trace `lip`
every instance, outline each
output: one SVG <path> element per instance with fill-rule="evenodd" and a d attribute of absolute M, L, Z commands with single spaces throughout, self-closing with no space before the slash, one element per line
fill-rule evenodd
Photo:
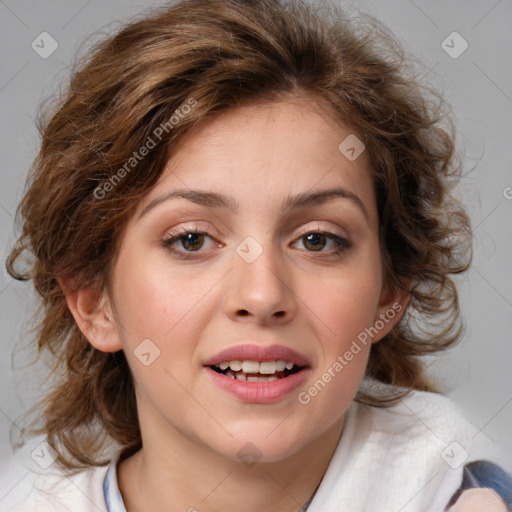
<path fill-rule="evenodd" d="M 303 383 L 311 371 L 309 367 L 304 368 L 298 372 L 286 377 L 277 380 L 264 382 L 249 382 L 237 380 L 219 373 L 208 367 L 205 368 L 206 373 L 219 388 L 245 403 L 251 403 L 268 404 L 277 402 L 282 400 L 288 396 L 298 387 Z"/>
<path fill-rule="evenodd" d="M 307 357 L 294 350 L 282 345 L 276 345 L 240 344 L 221 351 L 204 362 L 204 366 L 217 365 L 225 361 L 242 360 L 246 360 L 262 362 L 266 361 L 281 360 L 292 362 L 298 366 L 311 366 L 310 362 Z"/>
<path fill-rule="evenodd" d="M 246 403 L 253 403 L 268 404 L 277 402 L 284 399 L 305 381 L 311 371 L 309 358 L 283 345 L 272 345 L 240 344 L 223 350 L 207 360 L 204 365 L 206 375 L 212 379 L 213 383 L 225 392 Z M 262 362 L 267 361 L 281 360 L 293 363 L 304 368 L 299 371 L 288 376 L 272 381 L 250 382 L 237 380 L 215 371 L 210 366 L 233 360 L 246 360 Z"/>

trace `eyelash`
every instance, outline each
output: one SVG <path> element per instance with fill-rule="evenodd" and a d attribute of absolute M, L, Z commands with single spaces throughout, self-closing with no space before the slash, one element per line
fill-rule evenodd
<path fill-rule="evenodd" d="M 190 234 L 205 235 L 213 239 L 213 238 L 208 232 L 192 229 L 184 228 L 176 232 L 168 235 L 161 240 L 161 246 L 179 258 L 184 260 L 199 259 L 193 254 L 201 252 L 200 250 L 196 251 L 184 251 L 173 248 L 173 244 L 181 240 L 185 235 Z M 337 247 L 329 253 L 330 256 L 339 256 L 348 249 L 352 248 L 352 244 L 348 239 L 339 236 L 331 232 L 319 230 L 310 230 L 300 236 L 297 240 L 301 240 L 307 236 L 313 234 L 325 235 L 329 239 L 333 240 Z M 317 251 L 323 254 L 325 251 Z M 315 251 L 307 251 L 314 253 Z"/>

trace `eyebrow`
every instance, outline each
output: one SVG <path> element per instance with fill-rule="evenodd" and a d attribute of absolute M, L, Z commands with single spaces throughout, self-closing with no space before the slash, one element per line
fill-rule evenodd
<path fill-rule="evenodd" d="M 167 192 L 153 199 L 144 208 L 139 215 L 139 219 L 160 204 L 174 198 L 183 198 L 202 206 L 213 208 L 227 209 L 235 213 L 239 212 L 240 207 L 239 203 L 232 198 L 221 193 L 206 191 L 187 189 L 179 189 Z M 317 206 L 335 198 L 340 198 L 349 200 L 358 206 L 368 222 L 369 216 L 362 200 L 357 195 L 352 192 L 342 188 L 334 188 L 310 192 L 306 192 L 293 196 L 289 196 L 283 201 L 281 209 L 282 213 L 286 213 L 310 206 Z"/>

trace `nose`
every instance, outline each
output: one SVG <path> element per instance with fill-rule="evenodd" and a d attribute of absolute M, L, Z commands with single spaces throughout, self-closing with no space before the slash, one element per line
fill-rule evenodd
<path fill-rule="evenodd" d="M 285 259 L 270 243 L 260 247 L 262 251 L 254 261 L 244 257 L 243 252 L 233 252 L 233 269 L 228 273 L 229 284 L 225 299 L 225 312 L 232 320 L 237 321 L 255 322 L 261 325 L 272 324 L 281 324 L 289 322 L 295 315 L 297 307 L 297 297 L 294 292 L 291 280 L 291 272 L 286 267 Z"/>

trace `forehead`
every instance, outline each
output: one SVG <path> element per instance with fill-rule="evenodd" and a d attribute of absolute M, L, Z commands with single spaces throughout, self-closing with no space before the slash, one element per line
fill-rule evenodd
<path fill-rule="evenodd" d="M 375 197 L 370 165 L 364 150 L 354 159 L 347 158 L 346 145 L 363 144 L 350 126 L 340 122 L 336 123 L 331 116 L 326 115 L 319 104 L 302 100 L 294 100 L 240 107 L 219 113 L 201 122 L 173 149 L 160 179 L 139 207 L 139 211 L 146 207 L 151 200 L 170 189 L 187 188 L 217 191 L 234 198 L 238 204 L 249 204 L 257 202 L 266 207 L 273 202 L 282 202 L 283 197 L 305 192 L 337 187 L 342 187 L 361 198 L 369 210 L 374 210 Z M 371 211 L 369 215 L 375 217 L 375 212 Z M 358 152 L 362 149 L 356 146 Z"/>
<path fill-rule="evenodd" d="M 235 153 L 246 150 L 251 147 L 259 150 L 251 157 L 258 156 L 262 160 L 270 158 L 287 158 L 294 161 L 294 154 L 303 158 L 309 156 L 316 162 L 328 159 L 334 154 L 338 157 L 348 155 L 340 150 L 339 145 L 349 134 L 358 139 L 361 144 L 361 136 L 355 134 L 356 130 L 347 123 L 337 120 L 321 100 L 309 100 L 295 98 L 271 103 L 247 105 L 216 113 L 199 123 L 174 149 L 172 153 L 181 157 L 195 152 L 204 153 L 208 151 L 222 150 Z M 355 169 L 368 164 L 365 152 L 361 151 L 361 155 L 355 154 L 360 163 L 351 166 Z"/>

